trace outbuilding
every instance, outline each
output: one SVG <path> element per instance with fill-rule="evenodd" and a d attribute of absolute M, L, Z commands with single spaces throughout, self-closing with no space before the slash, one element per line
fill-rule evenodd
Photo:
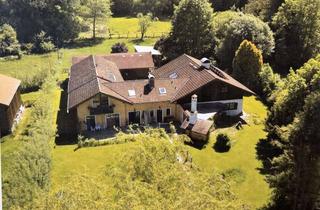
<path fill-rule="evenodd" d="M 3 75 L 0 74 L 0 137 L 4 135 L 9 134 L 12 130 L 12 128 L 16 119 L 19 118 L 21 110 L 22 104 L 20 93 L 20 87 L 21 81 L 17 79 Z"/>

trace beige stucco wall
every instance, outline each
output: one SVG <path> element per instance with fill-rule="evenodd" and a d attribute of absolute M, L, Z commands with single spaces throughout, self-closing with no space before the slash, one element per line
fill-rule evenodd
<path fill-rule="evenodd" d="M 120 114 L 120 125 L 123 126 L 127 125 L 129 120 L 128 112 L 135 111 L 141 111 L 147 111 L 154 110 L 156 116 L 156 110 L 161 109 L 164 117 L 167 108 L 171 108 L 171 115 L 177 120 L 181 122 L 183 110 L 180 105 L 174 103 L 166 102 L 149 103 L 137 104 L 129 104 L 116 99 L 109 96 L 109 105 L 114 105 L 114 113 Z M 77 112 L 78 118 L 80 125 L 81 130 L 85 130 L 86 126 L 85 123 L 86 117 L 90 115 L 88 107 L 93 105 L 93 98 L 88 100 L 77 106 Z M 106 117 L 105 113 L 100 115 L 95 115 L 96 124 L 105 125 Z"/>

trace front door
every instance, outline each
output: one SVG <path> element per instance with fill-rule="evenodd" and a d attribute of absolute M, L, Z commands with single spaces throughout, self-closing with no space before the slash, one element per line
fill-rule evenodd
<path fill-rule="evenodd" d="M 129 112 L 129 124 L 140 124 L 140 111 L 136 111 L 134 112 Z"/>
<path fill-rule="evenodd" d="M 107 114 L 106 117 L 106 128 L 111 129 L 115 126 L 115 127 L 119 127 L 120 125 L 120 119 L 119 114 Z"/>
<path fill-rule="evenodd" d="M 86 118 L 86 122 L 87 130 L 90 131 L 94 129 L 95 129 L 96 124 L 95 123 L 95 117 L 93 116 L 87 116 Z"/>
<path fill-rule="evenodd" d="M 161 110 L 157 110 L 157 122 L 160 123 L 162 122 L 162 110 L 160 109 Z"/>

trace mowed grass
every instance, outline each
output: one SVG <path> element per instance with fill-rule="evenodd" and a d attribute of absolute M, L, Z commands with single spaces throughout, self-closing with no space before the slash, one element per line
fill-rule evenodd
<path fill-rule="evenodd" d="M 112 36 L 116 38 L 120 35 L 122 37 L 128 37 L 135 38 L 140 37 L 139 31 L 139 27 L 138 18 L 124 17 L 119 17 L 115 18 L 112 18 L 106 21 L 100 22 L 97 28 L 96 32 L 98 36 L 105 37 L 109 37 L 109 32 L 111 32 Z M 153 21 L 147 31 L 146 36 L 152 37 L 157 36 L 165 35 L 169 32 L 171 28 L 171 24 L 169 20 L 159 20 L 157 21 Z M 92 31 L 87 31 L 89 32 L 81 33 L 81 37 L 85 37 L 87 38 L 92 36 Z"/>
<path fill-rule="evenodd" d="M 63 48 L 58 51 L 63 56 L 59 61 L 59 68 L 63 68 L 64 72 L 66 72 L 70 69 L 72 57 L 78 55 L 103 54 L 107 54 L 111 52 L 111 46 L 118 42 L 125 42 L 130 52 L 134 52 L 133 45 L 154 45 L 158 38 L 149 38 L 142 41 L 136 38 L 122 39 L 117 39 L 116 35 L 113 39 L 101 38 L 94 42 L 88 39 L 82 39 L 78 40 L 71 46 L 67 48 Z M 56 63 L 58 59 L 58 52 L 53 52 L 43 55 L 25 55 L 19 60 L 0 60 L 0 74 L 9 75 L 24 81 L 36 76 L 53 68 L 56 68 Z M 106 24 L 115 31 L 121 33 L 125 33 L 129 32 L 136 33 L 138 29 L 138 18 L 111 18 Z M 171 25 L 169 21 L 155 21 L 151 26 L 148 32 L 152 34 L 157 33 L 164 32 L 168 33 L 170 29 Z M 60 75 L 62 79 L 67 77 L 67 73 Z M 91 38 L 91 32 L 88 32 L 88 38 Z M 103 34 L 98 34 L 98 36 L 103 36 Z"/>
<path fill-rule="evenodd" d="M 259 139 L 267 137 L 264 131 L 264 123 L 263 123 L 267 113 L 266 107 L 259 101 L 252 97 L 246 97 L 244 100 L 244 110 L 248 115 L 248 125 L 244 125 L 242 130 L 238 130 L 233 127 L 215 130 L 210 136 L 210 140 L 206 148 L 200 150 L 190 147 L 191 154 L 192 154 L 194 163 L 198 165 L 200 168 L 209 172 L 213 170 L 218 170 L 221 172 L 225 172 L 228 170 L 232 170 L 240 173 L 236 174 L 230 178 L 231 181 L 235 181 L 233 185 L 234 190 L 241 199 L 255 208 L 261 207 L 268 202 L 271 191 L 263 175 L 259 171 L 263 164 L 257 158 L 256 149 L 256 145 L 259 141 Z M 213 148 L 218 133 L 226 133 L 230 136 L 233 143 L 232 147 L 229 152 L 221 153 L 216 152 Z"/>
<path fill-rule="evenodd" d="M 98 147 L 82 148 L 75 151 L 76 145 L 56 146 L 53 150 L 53 154 L 52 169 L 51 176 L 52 186 L 51 190 L 59 189 L 71 179 L 75 176 L 83 174 L 98 176 L 103 175 L 106 171 L 106 165 L 117 163 L 122 161 L 120 158 L 123 153 L 127 152 L 130 147 L 134 146 L 135 143 L 127 143 L 125 144 L 121 144 L 104 146 Z M 110 179 L 105 180 L 100 181 L 113 181 Z"/>
<path fill-rule="evenodd" d="M 266 107 L 259 101 L 252 97 L 246 97 L 244 100 L 244 109 L 248 116 L 248 120 L 249 124 L 244 126 L 243 130 L 239 130 L 232 128 L 219 129 L 213 132 L 211 136 L 210 141 L 205 149 L 199 150 L 192 147 L 188 147 L 193 157 L 193 162 L 201 169 L 210 172 L 217 170 L 223 173 L 230 169 L 235 169 L 234 175 L 228 179 L 233 182 L 232 186 L 235 193 L 239 197 L 245 202 L 255 208 L 259 208 L 268 202 L 271 191 L 263 175 L 261 175 L 258 169 L 262 167 L 262 163 L 257 159 L 256 150 L 256 145 L 260 138 L 264 138 L 266 134 L 263 130 L 264 127 L 263 122 L 266 116 Z M 120 154 L 127 152 L 130 147 L 134 146 L 135 143 L 126 143 L 128 144 L 113 145 L 89 148 L 84 148 L 74 151 L 77 145 L 61 146 L 56 146 L 53 152 L 52 189 L 56 189 L 68 182 L 75 175 L 84 173 L 88 175 L 100 175 L 104 173 L 107 164 L 116 164 L 121 161 Z M 216 135 L 222 131 L 229 134 L 233 141 L 233 145 L 230 151 L 225 153 L 218 153 L 211 147 L 214 145 Z M 108 179 L 100 181 L 113 181 Z"/>

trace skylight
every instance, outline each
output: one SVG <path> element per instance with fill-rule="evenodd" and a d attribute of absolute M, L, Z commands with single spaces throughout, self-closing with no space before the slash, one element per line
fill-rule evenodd
<path fill-rule="evenodd" d="M 159 91 L 161 95 L 166 94 L 167 93 L 165 88 L 161 87 L 160 89 L 159 87 Z"/>
<path fill-rule="evenodd" d="M 175 72 L 169 75 L 170 80 L 171 79 L 176 79 L 178 76 L 176 72 Z"/>
<path fill-rule="evenodd" d="M 134 89 L 130 89 L 132 90 L 128 90 L 128 93 L 129 97 L 133 97 L 136 96 L 136 93 Z"/>

